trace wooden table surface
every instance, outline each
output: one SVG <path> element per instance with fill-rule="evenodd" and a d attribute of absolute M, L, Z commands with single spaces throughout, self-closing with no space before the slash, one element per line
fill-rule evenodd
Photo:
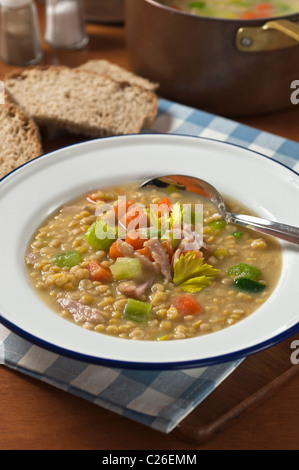
<path fill-rule="evenodd" d="M 196 445 L 182 441 L 172 434 L 166 435 L 151 429 L 38 381 L 1 366 L 0 371 L 0 450 L 162 450 L 166 451 L 210 449 L 214 450 L 269 449 L 299 449 L 299 435 L 298 431 L 299 413 L 299 375 L 297 375 L 270 398 L 234 422 L 227 428 L 204 444 Z M 78 65 L 92 58 L 105 58 L 128 69 L 125 41 L 125 28 L 121 26 L 87 25 L 90 41 L 86 48 L 77 52 L 54 51 L 44 45 L 45 55 L 42 63 L 49 64 Z M 299 142 L 299 105 L 287 111 L 266 115 L 238 119 L 243 123 Z M 45 150 L 51 150 L 64 144 L 63 140 L 44 143 Z M 0 78 L 13 69 L 0 62 Z M 43 12 L 40 7 L 40 17 L 41 29 L 43 34 Z"/>

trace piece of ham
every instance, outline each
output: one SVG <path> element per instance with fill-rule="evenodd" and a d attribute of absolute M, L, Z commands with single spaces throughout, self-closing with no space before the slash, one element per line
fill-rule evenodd
<path fill-rule="evenodd" d="M 118 288 L 119 292 L 129 298 L 133 298 L 139 300 L 143 300 L 145 292 L 151 287 L 154 281 L 154 278 L 150 278 L 146 280 L 139 284 L 133 281 L 127 281 L 121 282 L 118 286 Z"/>
<path fill-rule="evenodd" d="M 145 256 L 141 254 L 134 250 L 133 246 L 132 246 L 125 241 L 121 239 L 117 239 L 116 243 L 118 248 L 124 257 L 134 257 L 139 259 L 143 267 L 147 270 L 157 271 L 159 268 L 156 263 L 150 260 Z"/>
<path fill-rule="evenodd" d="M 152 271 L 157 273 L 159 271 L 159 267 L 156 262 L 152 261 L 148 258 L 145 256 L 141 254 L 136 251 L 135 253 L 134 251 L 134 257 L 139 259 L 142 265 L 142 266 L 145 270 Z"/>
<path fill-rule="evenodd" d="M 172 277 L 171 266 L 169 258 L 161 243 L 158 239 L 154 238 L 151 239 L 145 242 L 144 246 L 146 246 L 149 250 L 154 261 L 156 262 L 165 278 L 169 281 Z"/>
<path fill-rule="evenodd" d="M 37 262 L 38 262 L 41 257 L 41 255 L 40 253 L 26 252 L 25 255 L 25 260 L 27 264 L 33 265 Z"/>
<path fill-rule="evenodd" d="M 65 298 L 61 298 L 57 300 L 57 301 L 60 306 L 61 307 L 69 312 L 73 317 L 76 323 L 83 322 L 89 322 L 95 324 L 104 323 L 105 319 L 103 313 L 99 309 L 85 305 L 77 301 Z"/>
<path fill-rule="evenodd" d="M 176 249 L 172 258 L 172 266 L 174 266 L 176 262 L 180 257 L 182 253 L 182 251 L 179 247 L 178 249 Z"/>
<path fill-rule="evenodd" d="M 202 234 L 195 231 L 190 228 L 192 227 L 185 226 L 181 233 L 181 237 L 180 235 L 181 240 L 177 249 L 174 255 L 173 264 L 178 258 L 183 251 L 195 251 L 208 250 L 208 246 L 203 240 Z"/>
<path fill-rule="evenodd" d="M 134 250 L 133 246 L 132 246 L 123 240 L 119 238 L 116 242 L 117 247 L 120 251 L 124 257 L 133 257 L 134 254 Z"/>

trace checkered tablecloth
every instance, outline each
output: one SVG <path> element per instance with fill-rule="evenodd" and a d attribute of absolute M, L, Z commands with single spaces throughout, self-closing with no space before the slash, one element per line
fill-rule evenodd
<path fill-rule="evenodd" d="M 15 369 L 46 383 L 74 394 L 112 411 L 165 433 L 169 433 L 224 380 L 239 366 L 241 360 L 212 366 L 183 370 L 160 371 L 110 368 L 78 361 L 43 349 L 14 334 L 5 327 L 0 324 L 0 363 L 7 367 Z M 299 170 L 299 144 L 285 139 L 238 123 L 230 120 L 165 100 L 160 100 L 158 116 L 152 128 L 145 132 L 160 133 L 171 133 L 206 137 L 236 144 L 257 151 L 274 159 L 297 171 Z"/>

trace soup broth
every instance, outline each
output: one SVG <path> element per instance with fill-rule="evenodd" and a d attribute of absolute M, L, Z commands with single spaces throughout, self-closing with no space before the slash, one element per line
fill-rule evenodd
<path fill-rule="evenodd" d="M 136 183 L 100 190 L 84 195 L 60 208 L 42 224 L 34 234 L 25 256 L 28 272 L 33 288 L 53 310 L 67 320 L 87 329 L 125 339 L 159 341 L 175 340 L 205 335 L 230 326 L 250 315 L 266 301 L 274 290 L 280 275 L 281 265 L 281 251 L 279 243 L 274 239 L 224 222 L 213 205 L 200 197 L 169 188 L 165 189 L 149 188 L 140 189 Z M 234 212 L 251 213 L 237 201 L 228 201 L 229 208 Z"/>

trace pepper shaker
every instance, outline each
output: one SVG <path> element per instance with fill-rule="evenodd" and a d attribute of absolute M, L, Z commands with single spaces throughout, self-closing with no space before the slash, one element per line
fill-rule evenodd
<path fill-rule="evenodd" d="M 45 41 L 52 47 L 62 49 L 79 49 L 84 47 L 88 42 L 88 37 L 85 30 L 85 22 L 83 5 L 82 0 L 46 0 L 46 14 Z"/>
<path fill-rule="evenodd" d="M 37 11 L 36 5 L 33 0 L 0 0 L 0 57 L 6 64 L 22 66 L 34 64 L 39 62 L 43 55 Z"/>

